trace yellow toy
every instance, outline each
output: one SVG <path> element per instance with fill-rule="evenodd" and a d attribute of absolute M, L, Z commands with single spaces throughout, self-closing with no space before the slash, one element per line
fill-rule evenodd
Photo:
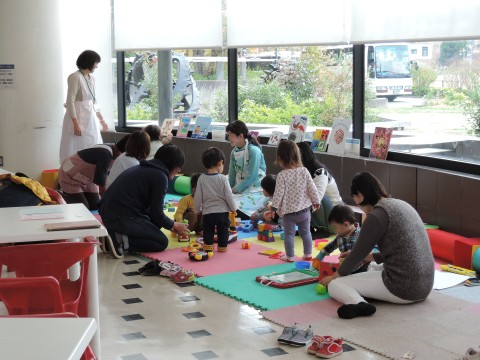
<path fill-rule="evenodd" d="M 476 277 L 476 272 L 472 270 L 456 266 L 449 264 L 445 265 L 442 265 L 440 266 L 441 270 L 450 272 L 471 277 Z"/>

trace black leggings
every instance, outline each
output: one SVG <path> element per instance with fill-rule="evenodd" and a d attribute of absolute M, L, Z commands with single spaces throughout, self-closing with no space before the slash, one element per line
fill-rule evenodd
<path fill-rule="evenodd" d="M 100 197 L 98 193 L 87 193 L 89 192 L 81 193 L 75 193 L 71 194 L 64 192 L 61 193 L 61 194 L 65 201 L 70 204 L 75 203 L 82 203 L 90 210 L 98 210 L 98 202 L 100 201 Z"/>

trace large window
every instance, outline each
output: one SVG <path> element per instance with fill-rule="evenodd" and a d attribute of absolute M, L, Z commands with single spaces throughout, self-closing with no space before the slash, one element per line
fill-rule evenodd
<path fill-rule="evenodd" d="M 221 50 L 187 50 L 171 52 L 171 63 L 161 64 L 159 59 L 166 59 L 155 50 L 140 50 L 133 52 L 125 52 L 125 83 L 124 90 L 125 94 L 126 126 L 142 126 L 147 123 L 163 121 L 165 112 L 159 112 L 159 107 L 171 106 L 172 116 L 177 117 L 187 115 L 196 116 L 200 115 L 212 117 L 216 121 L 227 122 L 227 102 L 226 92 L 227 86 L 226 57 Z M 160 82 L 169 80 L 164 73 L 171 73 L 171 104 L 161 96 L 159 101 L 159 70 L 161 75 Z"/>
<path fill-rule="evenodd" d="M 239 119 L 260 129 L 260 135 L 268 136 L 273 129 L 286 133 L 293 115 L 304 115 L 308 116 L 307 139 L 311 139 L 312 134 L 316 128 L 329 128 L 336 117 L 351 118 L 352 104 L 352 59 L 351 52 L 346 52 L 337 47 L 310 47 L 266 48 L 246 48 L 239 51 L 238 71 L 238 97 Z"/>
<path fill-rule="evenodd" d="M 431 158 L 452 160 L 480 164 L 480 41 L 456 41 L 454 42 L 436 42 L 425 44 L 409 43 L 367 45 L 367 80 L 365 84 L 365 146 L 370 147 L 372 135 L 376 127 L 385 127 L 394 129 L 389 151 Z M 407 50 L 411 48 L 422 48 L 421 55 L 417 52 Z M 430 53 L 422 49 L 431 49 Z"/>

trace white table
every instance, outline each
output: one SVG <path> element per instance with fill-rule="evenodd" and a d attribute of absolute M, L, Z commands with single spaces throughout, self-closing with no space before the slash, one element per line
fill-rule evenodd
<path fill-rule="evenodd" d="M 0 359 L 6 359 L 27 360 L 38 359 L 61 360 L 79 360 L 97 330 L 97 325 L 95 319 L 91 318 L 20 318 L 10 317 L 8 318 L 0 318 Z"/>
<path fill-rule="evenodd" d="M 93 220 L 97 220 L 83 204 L 63 204 L 61 205 L 51 205 L 43 207 L 20 207 L 0 208 L 0 244 L 13 243 L 33 242 L 49 240 L 74 239 L 83 238 L 90 236 L 98 237 L 107 235 L 106 229 L 102 226 L 98 228 L 88 229 L 53 231 L 47 232 L 44 228 L 44 224 L 76 221 Z M 95 246 L 95 250 L 90 259 L 89 263 L 88 282 L 88 316 L 96 319 L 97 324 L 100 324 L 99 317 L 98 277 L 97 256 L 97 251 Z M 52 211 L 60 210 L 64 217 L 58 218 L 35 220 L 21 220 L 20 214 L 22 210 L 41 209 L 44 208 L 52 209 Z M 96 355 L 100 360 L 101 355 L 100 346 L 100 330 L 98 329 L 93 338 L 91 346 Z"/>

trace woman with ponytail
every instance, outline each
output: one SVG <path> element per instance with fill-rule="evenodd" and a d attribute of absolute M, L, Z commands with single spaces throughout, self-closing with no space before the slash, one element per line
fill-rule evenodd
<path fill-rule="evenodd" d="M 259 143 L 256 137 L 251 135 L 245 123 L 239 120 L 237 120 L 227 126 L 226 130 L 228 134 L 230 143 L 233 149 L 230 155 L 229 172 L 228 177 L 230 185 L 234 194 L 254 193 L 259 195 L 259 201 L 265 201 L 260 183 L 266 172 L 266 163 Z M 249 215 L 250 209 L 239 209 Z M 252 214 L 257 208 L 252 208 Z"/>

